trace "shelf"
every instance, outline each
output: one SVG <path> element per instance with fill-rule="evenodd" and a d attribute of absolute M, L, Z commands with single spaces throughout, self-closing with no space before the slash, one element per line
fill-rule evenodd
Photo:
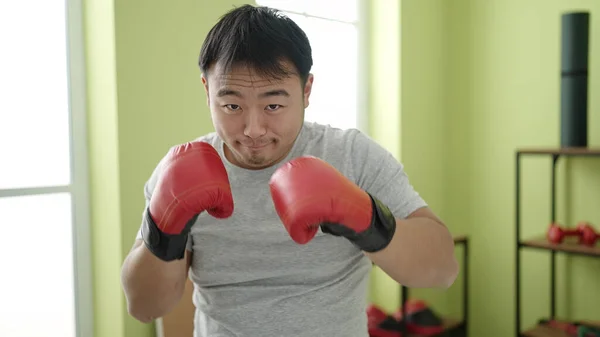
<path fill-rule="evenodd" d="M 546 235 L 542 235 L 525 239 L 521 239 L 520 235 L 522 226 L 521 220 L 522 206 L 521 190 L 522 186 L 522 165 L 525 157 L 530 155 L 551 158 L 550 169 L 551 176 L 550 185 L 550 212 L 552 220 L 556 219 L 557 197 L 557 165 L 559 157 L 600 157 L 600 147 L 591 147 L 587 146 L 577 147 L 570 147 L 554 146 L 548 147 L 519 148 L 515 150 L 516 157 L 515 164 L 516 173 L 515 177 L 516 189 L 515 187 L 516 243 L 515 279 L 516 286 L 515 319 L 516 336 L 541 337 L 572 337 L 558 329 L 542 325 L 538 325 L 524 332 L 522 331 L 521 308 L 522 302 L 521 279 L 522 267 L 520 250 L 524 248 L 543 250 L 550 252 L 550 286 L 549 317 L 555 317 L 557 304 L 556 259 L 557 253 L 572 255 L 595 257 L 600 257 L 600 241 L 594 246 L 580 245 L 576 237 L 568 237 L 562 244 L 554 244 L 548 241 Z"/>
<path fill-rule="evenodd" d="M 528 148 L 518 149 L 516 153 L 521 154 L 547 155 L 555 155 L 578 156 L 600 156 L 600 148 L 576 147 L 568 147 L 562 148 L 558 147 L 556 148 Z"/>
<path fill-rule="evenodd" d="M 442 335 L 447 332 L 454 330 L 458 328 L 462 328 L 465 326 L 464 321 L 450 318 L 443 318 L 443 322 L 444 330 L 440 335 Z M 409 334 L 406 336 L 411 337 L 418 337 L 422 335 L 414 334 Z M 431 336 L 437 336 L 435 335 L 428 335 Z"/>
<path fill-rule="evenodd" d="M 573 337 L 569 333 L 563 331 L 556 328 L 541 324 L 536 326 L 521 333 L 522 336 L 529 337 Z M 585 321 L 581 322 L 591 326 L 600 328 L 600 322 L 588 322 Z"/>
<path fill-rule="evenodd" d="M 467 239 L 466 235 L 457 235 L 459 236 L 454 236 L 454 241 L 455 245 L 457 243 L 464 243 L 468 240 Z"/>
<path fill-rule="evenodd" d="M 581 255 L 594 256 L 600 257 L 600 244 L 592 247 L 579 244 L 570 240 L 566 240 L 560 244 L 553 244 L 549 242 L 545 237 L 541 237 L 528 240 L 522 240 L 519 244 L 523 247 L 542 249 L 549 250 L 571 254 Z"/>

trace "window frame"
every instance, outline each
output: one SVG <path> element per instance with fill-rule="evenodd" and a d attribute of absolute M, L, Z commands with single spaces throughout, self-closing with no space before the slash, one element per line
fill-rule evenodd
<path fill-rule="evenodd" d="M 70 184 L 62 185 L 0 189 L 0 198 L 28 196 L 63 193 L 70 194 L 71 201 L 72 237 L 71 242 L 73 250 L 72 262 L 73 274 L 74 319 L 76 336 L 86 336 L 93 337 L 94 327 L 93 300 L 92 265 L 91 253 L 89 189 L 86 108 L 87 103 L 85 54 L 83 10 L 83 0 L 65 0 L 65 7 L 67 55 L 69 117 L 70 149 Z"/>
<path fill-rule="evenodd" d="M 70 105 L 71 161 L 71 188 L 73 216 L 74 272 L 75 278 L 74 283 L 76 336 L 94 336 L 94 324 L 92 267 L 90 212 L 89 169 L 87 141 L 87 82 L 85 56 L 84 15 L 83 0 L 66 0 L 67 33 Z"/>

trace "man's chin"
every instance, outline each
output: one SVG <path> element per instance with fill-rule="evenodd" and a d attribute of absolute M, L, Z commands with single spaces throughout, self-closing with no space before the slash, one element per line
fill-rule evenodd
<path fill-rule="evenodd" d="M 267 158 L 261 157 L 249 157 L 244 159 L 247 165 L 252 167 L 255 168 L 263 168 L 267 167 L 271 165 L 269 160 Z"/>

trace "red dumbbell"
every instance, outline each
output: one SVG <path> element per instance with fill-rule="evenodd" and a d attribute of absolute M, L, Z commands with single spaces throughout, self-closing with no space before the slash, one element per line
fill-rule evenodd
<path fill-rule="evenodd" d="M 582 232 L 579 228 L 571 229 L 562 228 L 556 223 L 552 223 L 549 228 L 547 234 L 547 239 L 552 243 L 557 244 L 562 242 L 566 237 L 575 236 L 581 238 Z"/>
<path fill-rule="evenodd" d="M 580 237 L 579 243 L 585 245 L 590 246 L 594 246 L 597 240 L 600 239 L 600 234 L 596 233 L 593 227 L 587 222 L 580 222 L 577 227 L 578 230 L 582 233 Z"/>

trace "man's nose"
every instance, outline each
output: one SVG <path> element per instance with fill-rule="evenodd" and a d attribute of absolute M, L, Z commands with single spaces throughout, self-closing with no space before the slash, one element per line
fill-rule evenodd
<path fill-rule="evenodd" d="M 247 137 L 255 139 L 265 135 L 266 133 L 266 124 L 265 126 L 266 121 L 262 111 L 250 111 L 247 115 L 245 128 L 244 133 Z"/>

